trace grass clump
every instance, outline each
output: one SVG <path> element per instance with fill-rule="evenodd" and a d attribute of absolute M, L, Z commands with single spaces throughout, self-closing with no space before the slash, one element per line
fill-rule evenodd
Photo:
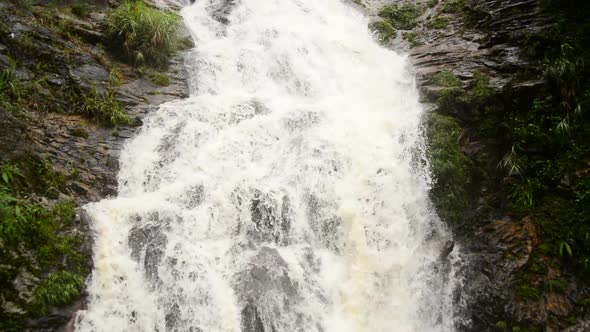
<path fill-rule="evenodd" d="M 46 314 L 49 308 L 62 306 L 70 303 L 79 297 L 84 284 L 84 279 L 82 276 L 66 271 L 60 271 L 51 274 L 37 286 L 33 293 L 36 308 L 41 314 Z"/>
<path fill-rule="evenodd" d="M 122 124 L 129 124 L 131 121 L 129 117 L 125 112 L 114 95 L 116 91 L 112 90 L 107 91 L 105 95 L 101 95 L 95 90 L 93 90 L 84 96 L 82 96 L 79 105 L 81 113 L 96 120 L 100 123 L 107 126 L 112 126 Z"/>
<path fill-rule="evenodd" d="M 171 82 L 170 83 L 170 78 L 164 74 L 163 74 L 159 72 L 152 72 L 150 75 L 150 80 L 155 84 L 161 86 L 169 86 Z"/>
<path fill-rule="evenodd" d="M 389 22 L 385 21 L 381 20 L 383 21 L 378 21 L 370 23 L 369 25 L 369 29 L 378 35 L 379 41 L 385 43 L 389 42 L 390 39 L 395 36 L 396 32 L 395 28 Z"/>
<path fill-rule="evenodd" d="M 414 28 L 417 24 L 417 19 L 420 15 L 421 10 L 417 5 L 411 4 L 406 4 L 402 5 L 393 5 L 384 7 L 378 14 L 381 17 L 385 19 L 396 29 L 406 30 L 410 30 Z"/>
<path fill-rule="evenodd" d="M 78 2 L 73 4 L 72 3 L 71 9 L 72 13 L 77 16 L 83 18 L 84 18 L 88 17 L 95 7 L 87 3 L 83 2 Z"/>
<path fill-rule="evenodd" d="M 441 71 L 433 76 L 432 80 L 434 84 L 446 88 L 460 88 L 462 84 L 460 79 L 452 73 L 448 71 Z"/>
<path fill-rule="evenodd" d="M 428 26 L 433 29 L 442 29 L 447 28 L 449 24 L 449 20 L 447 17 L 441 16 L 437 16 L 429 22 Z"/>
<path fill-rule="evenodd" d="M 406 31 L 402 33 L 402 38 L 408 42 L 410 48 L 413 48 L 420 45 L 421 44 L 418 40 L 418 36 L 416 32 L 410 31 Z"/>
<path fill-rule="evenodd" d="M 457 13 L 463 10 L 466 5 L 466 0 L 449 0 L 451 1 L 447 1 L 443 7 L 442 11 L 445 13 Z"/>
<path fill-rule="evenodd" d="M 112 46 L 123 49 L 123 55 L 129 60 L 138 65 L 143 64 L 158 66 L 164 66 L 168 64 L 170 58 L 182 45 L 182 41 L 179 35 L 179 30 L 181 26 L 181 18 L 170 11 L 157 9 L 149 7 L 142 1 L 125 0 L 121 5 L 109 13 L 106 22 L 105 34 L 113 41 Z"/>

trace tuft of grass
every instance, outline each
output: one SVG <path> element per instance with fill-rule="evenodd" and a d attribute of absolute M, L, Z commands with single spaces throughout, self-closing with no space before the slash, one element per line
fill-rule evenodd
<path fill-rule="evenodd" d="M 459 88 L 462 86 L 461 81 L 459 78 L 452 73 L 448 71 L 441 71 L 433 76 L 432 78 L 432 82 L 437 85 L 446 88 Z"/>
<path fill-rule="evenodd" d="M 442 16 L 438 16 L 434 18 L 429 22 L 428 26 L 433 29 L 442 29 L 447 28 L 449 24 L 449 19 L 446 17 Z"/>
<path fill-rule="evenodd" d="M 413 48 L 420 45 L 421 44 L 418 40 L 418 36 L 416 32 L 410 31 L 406 31 L 402 33 L 402 38 L 408 42 L 410 48 Z"/>
<path fill-rule="evenodd" d="M 373 22 L 369 24 L 369 28 L 372 32 L 377 33 L 380 42 L 386 43 L 389 42 L 390 39 L 395 36 L 396 32 L 395 28 L 389 23 L 389 22 L 381 20 L 383 21 L 379 21 Z"/>
<path fill-rule="evenodd" d="M 91 12 L 95 9 L 95 7 L 87 3 L 83 2 L 78 2 L 73 4 L 72 3 L 71 9 L 72 13 L 77 16 L 83 18 L 85 18 L 89 16 Z"/>
<path fill-rule="evenodd" d="M 100 123 L 107 126 L 112 126 L 122 124 L 128 124 L 131 122 L 129 117 L 125 112 L 114 95 L 115 91 L 110 89 L 105 95 L 101 95 L 96 92 L 96 90 L 92 90 L 86 95 L 81 97 L 80 112 L 85 115 L 96 120 Z"/>
<path fill-rule="evenodd" d="M 154 71 L 154 72 L 150 74 L 150 80 L 155 84 L 161 86 L 169 86 L 170 84 L 170 78 L 164 74 L 160 73 L 161 72 Z"/>
<path fill-rule="evenodd" d="M 554 279 L 546 280 L 544 286 L 545 284 L 545 289 L 551 292 L 561 293 L 561 294 L 565 293 L 567 286 L 567 284 L 565 280 L 558 278 L 559 279 Z"/>
<path fill-rule="evenodd" d="M 113 65 L 110 70 L 109 75 L 109 85 L 112 87 L 117 87 L 122 86 L 124 77 L 118 65 Z"/>
<path fill-rule="evenodd" d="M 40 313 L 46 314 L 49 308 L 62 306 L 70 303 L 79 297 L 84 284 L 84 279 L 82 276 L 66 271 L 60 271 L 51 274 L 37 286 L 33 293 L 35 306 Z"/>
<path fill-rule="evenodd" d="M 516 295 L 522 300 L 529 300 L 536 301 L 540 299 L 542 295 L 540 290 L 539 289 L 539 288 L 529 284 L 522 284 L 516 287 Z"/>
<path fill-rule="evenodd" d="M 157 66 L 164 66 L 168 64 L 170 58 L 182 45 L 182 41 L 179 35 L 179 30 L 181 26 L 181 18 L 170 11 L 157 9 L 146 6 L 142 1 L 135 1 L 125 0 L 121 5 L 108 14 L 106 22 L 105 34 L 113 41 L 111 46 L 121 48 L 125 57 L 137 65 L 145 64 Z"/>
<path fill-rule="evenodd" d="M 420 16 L 421 12 L 420 8 L 416 5 L 412 4 L 406 4 L 402 5 L 392 5 L 382 8 L 378 15 L 386 20 L 396 29 L 406 30 L 410 30 L 414 28 L 417 24 L 417 18 Z"/>
<path fill-rule="evenodd" d="M 444 6 L 442 11 L 445 13 L 457 13 L 463 10 L 466 5 L 466 0 L 451 0 L 446 2 Z"/>

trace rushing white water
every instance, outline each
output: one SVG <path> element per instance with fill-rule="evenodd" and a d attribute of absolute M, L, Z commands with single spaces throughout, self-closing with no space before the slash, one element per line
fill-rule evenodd
<path fill-rule="evenodd" d="M 367 18 L 339 0 L 241 0 L 219 13 L 226 0 L 201 0 L 183 10 L 184 19 L 194 35 L 197 46 L 189 58 L 191 97 L 164 105 L 148 117 L 140 133 L 128 143 L 121 157 L 119 197 L 87 206 L 96 236 L 94 252 L 95 269 L 89 282 L 90 302 L 87 310 L 79 314 L 76 326 L 79 331 L 255 331 L 259 332 L 308 331 L 344 332 L 417 331 L 453 331 L 452 291 L 455 284 L 452 265 L 439 258 L 440 248 L 449 235 L 429 206 L 427 195 L 430 181 L 426 170 L 420 124 L 422 109 L 405 58 L 378 45 L 367 29 Z"/>

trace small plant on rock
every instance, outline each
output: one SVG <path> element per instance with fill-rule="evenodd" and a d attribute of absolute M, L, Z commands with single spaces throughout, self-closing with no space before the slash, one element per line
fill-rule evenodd
<path fill-rule="evenodd" d="M 182 41 L 179 35 L 179 30 L 181 26 L 181 18 L 172 12 L 149 7 L 142 1 L 125 0 L 122 4 L 110 13 L 107 18 L 105 33 L 113 42 L 113 46 L 121 48 L 125 57 L 136 64 L 146 64 L 158 66 L 165 66 L 175 51 L 181 46 Z"/>
<path fill-rule="evenodd" d="M 369 29 L 375 33 L 377 33 L 378 37 L 381 42 L 386 43 L 393 37 L 395 36 L 396 31 L 395 29 L 389 22 L 385 21 L 377 21 L 369 24 Z"/>
<path fill-rule="evenodd" d="M 418 6 L 411 4 L 405 4 L 400 6 L 396 5 L 387 6 L 382 9 L 381 10 L 378 15 L 383 18 L 388 20 L 393 27 L 397 29 L 409 30 L 414 28 L 417 24 L 417 19 L 420 15 L 421 10 Z"/>

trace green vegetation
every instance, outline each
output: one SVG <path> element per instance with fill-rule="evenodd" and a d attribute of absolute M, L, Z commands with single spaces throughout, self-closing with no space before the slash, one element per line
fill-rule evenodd
<path fill-rule="evenodd" d="M 421 44 L 418 40 L 418 36 L 416 32 L 412 31 L 404 31 L 402 34 L 402 38 L 408 42 L 410 48 L 413 48 L 420 45 Z"/>
<path fill-rule="evenodd" d="M 103 125 L 110 126 L 122 124 L 128 124 L 131 122 L 129 117 L 122 108 L 115 96 L 115 91 L 111 89 L 101 96 L 96 90 L 93 90 L 84 96 L 81 96 L 78 105 L 80 113 L 96 120 Z"/>
<path fill-rule="evenodd" d="M 170 78 L 164 74 L 163 74 L 159 72 L 155 71 L 150 74 L 150 80 L 155 84 L 161 86 L 166 86 L 170 85 Z"/>
<path fill-rule="evenodd" d="M 446 17 L 442 16 L 438 16 L 434 18 L 428 23 L 428 27 L 434 29 L 443 29 L 449 26 L 449 19 Z"/>
<path fill-rule="evenodd" d="M 411 4 L 406 4 L 402 5 L 392 5 L 382 8 L 378 15 L 383 18 L 387 20 L 395 29 L 406 30 L 410 30 L 414 28 L 417 23 L 417 19 L 421 13 L 421 9 L 417 5 Z"/>
<path fill-rule="evenodd" d="M 89 274 L 88 255 L 79 251 L 83 240 L 80 236 L 71 233 L 75 204 L 70 201 L 59 201 L 52 204 L 40 204 L 27 197 L 57 190 L 63 193 L 67 176 L 62 174 L 46 159 L 37 160 L 31 158 L 12 163 L 0 164 L 0 256 L 4 258 L 0 270 L 0 284 L 3 300 L 12 302 L 25 309 L 25 314 L 10 314 L 0 311 L 0 331 L 22 331 L 26 319 L 36 317 L 47 312 L 52 308 L 68 304 L 77 298 L 84 283 L 84 276 Z M 33 276 L 33 303 L 23 302 L 14 289 L 13 281 L 23 269 Z"/>
<path fill-rule="evenodd" d="M 389 42 L 390 39 L 395 36 L 396 32 L 395 28 L 388 22 L 386 21 L 377 21 L 369 24 L 369 29 L 374 32 L 378 34 L 378 37 L 381 42 L 385 43 Z"/>
<path fill-rule="evenodd" d="M 479 219 L 496 218 L 500 214 L 508 216 L 531 236 L 531 242 L 514 244 L 516 249 L 531 244 L 532 251 L 526 264 L 518 270 L 518 277 L 514 290 L 519 301 L 526 302 L 540 301 L 549 294 L 564 294 L 571 300 L 574 287 L 571 283 L 574 279 L 579 291 L 585 289 L 590 276 L 590 111 L 590 22 L 584 18 L 590 14 L 590 3 L 567 1 L 548 1 L 546 12 L 555 21 L 541 31 L 529 34 L 522 39 L 522 54 L 531 64 L 513 77 L 511 84 L 501 91 L 494 88 L 484 73 L 465 74 L 460 79 L 449 72 L 442 72 L 434 76 L 430 84 L 440 87 L 437 102 L 439 116 L 449 116 L 465 130 L 460 140 L 455 140 L 457 129 L 442 129 L 454 135 L 444 144 L 449 146 L 450 151 L 443 154 L 448 160 L 462 149 L 468 152 L 471 171 L 467 173 L 470 183 L 482 193 L 481 200 L 473 205 L 480 211 Z M 433 201 L 443 218 L 450 220 L 448 210 L 459 211 L 463 208 L 447 198 L 447 193 L 433 186 Z M 512 321 L 512 317 L 498 317 L 497 331 L 531 331 L 526 322 Z M 561 329 L 575 322 L 575 316 L 561 317 L 550 314 L 549 320 Z M 431 156 L 432 169 L 437 183 L 441 176 L 453 179 L 448 175 L 437 175 L 437 156 Z M 504 259 L 511 260 L 527 258 L 513 250 L 504 253 Z M 573 305 L 577 308 L 589 304 L 590 300 L 584 299 Z M 464 10 L 462 6 L 450 7 L 445 12 Z"/>
<path fill-rule="evenodd" d="M 457 13 L 463 10 L 466 4 L 466 0 L 448 0 L 444 5 L 442 11 L 445 13 Z"/>
<path fill-rule="evenodd" d="M 124 57 L 136 64 L 145 64 L 159 66 L 166 66 L 172 54 L 181 47 L 182 41 L 178 34 L 181 27 L 181 20 L 179 16 L 169 11 L 161 10 L 149 7 L 142 1 L 125 0 L 120 6 L 108 14 L 105 33 L 112 41 L 112 47 L 116 49 L 122 49 Z"/>
<path fill-rule="evenodd" d="M 425 122 L 426 126 L 426 135 L 428 140 L 429 154 L 429 158 L 434 179 L 434 183 L 431 193 L 432 200 L 442 218 L 447 221 L 455 223 L 461 221 L 463 217 L 464 211 L 467 206 L 468 200 L 466 188 L 470 181 L 470 161 L 461 150 L 460 146 L 457 144 L 461 130 L 457 122 L 451 117 L 434 113 L 428 114 Z"/>
<path fill-rule="evenodd" d="M 10 64 L 8 68 L 3 68 L 0 72 L 0 108 L 8 111 L 15 115 L 22 115 L 27 103 L 25 96 L 27 95 L 27 90 L 17 79 L 15 75 L 16 69 L 16 62 L 9 58 Z"/>
<path fill-rule="evenodd" d="M 536 301 L 540 299 L 542 295 L 541 290 L 536 287 L 532 285 L 524 284 L 523 284 L 516 287 L 516 294 L 520 299 L 525 300 L 529 300 Z"/>
<path fill-rule="evenodd" d="M 35 301 L 35 305 L 38 311 L 45 315 L 50 307 L 57 307 L 68 304 L 79 297 L 81 291 L 84 284 L 84 278 L 80 275 L 65 271 L 60 271 L 51 274 L 36 287 L 33 294 Z"/>
<path fill-rule="evenodd" d="M 88 17 L 93 10 L 94 10 L 94 6 L 84 2 L 77 2 L 73 4 L 72 3 L 71 10 L 73 14 L 82 18 Z"/>

